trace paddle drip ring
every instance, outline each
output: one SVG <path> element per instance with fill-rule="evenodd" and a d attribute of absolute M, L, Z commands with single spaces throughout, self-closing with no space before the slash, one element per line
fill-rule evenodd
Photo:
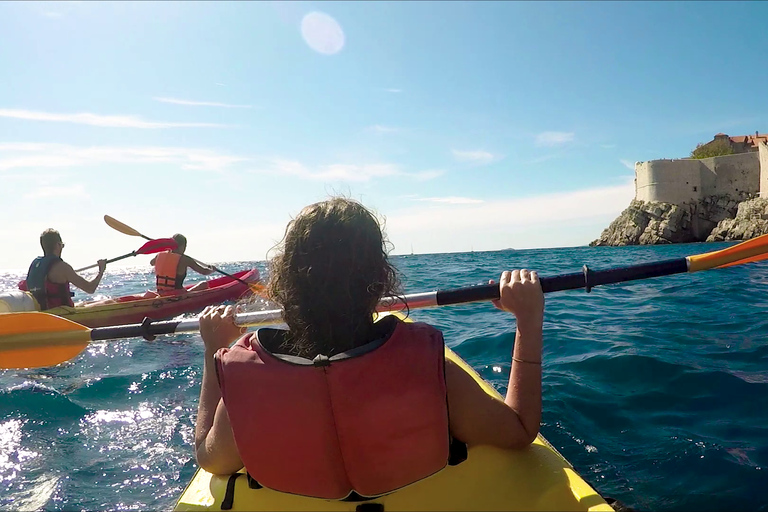
<path fill-rule="evenodd" d="M 143 338 L 148 341 L 152 341 L 156 339 L 156 336 L 150 333 L 150 328 L 153 320 L 146 316 L 141 323 L 140 333 Z"/>
<path fill-rule="evenodd" d="M 592 285 L 591 280 L 592 272 L 588 267 L 586 264 L 583 267 L 584 281 L 584 285 L 586 293 L 590 293 L 591 291 Z"/>

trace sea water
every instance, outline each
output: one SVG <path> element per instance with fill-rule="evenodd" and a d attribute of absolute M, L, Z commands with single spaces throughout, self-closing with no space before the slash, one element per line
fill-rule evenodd
<path fill-rule="evenodd" d="M 543 415 L 541 432 L 600 493 L 642 510 L 768 510 L 768 262 L 597 287 L 587 294 L 582 289 L 546 294 L 543 366 Z M 0 371 L 0 510 L 169 510 L 196 470 L 193 452 L 194 423 L 199 393 L 203 347 L 198 333 L 164 336 L 150 342 L 139 338 L 92 343 L 78 358 L 52 368 Z M 398 256 L 392 259 L 400 271 L 405 293 L 469 286 L 498 278 L 502 269 L 521 268 L 537 269 L 542 276 L 580 271 L 584 263 L 594 270 L 681 257 L 724 248 L 727 243 L 643 247 L 549 249 Z M 514 318 L 485 302 L 411 311 L 412 318 L 438 326 L 451 346 L 501 392 L 506 390 L 514 332 Z M 144 291 L 153 281 L 149 269 L 108 270 L 97 293 L 111 297 Z M 0 290 L 13 289 L 21 273 L 0 273 Z M 249 267 L 255 263 L 239 262 L 219 265 L 229 273 Z"/>

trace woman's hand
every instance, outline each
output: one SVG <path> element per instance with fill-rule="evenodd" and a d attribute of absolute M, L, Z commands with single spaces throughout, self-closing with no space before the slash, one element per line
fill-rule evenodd
<path fill-rule="evenodd" d="M 519 321 L 530 321 L 539 323 L 543 321 L 544 298 L 537 272 L 523 269 L 502 272 L 500 279 L 500 299 L 492 301 L 497 308 L 514 314 Z"/>
<path fill-rule="evenodd" d="M 211 353 L 215 353 L 218 349 L 228 347 L 246 330 L 234 324 L 234 307 L 230 305 L 228 306 L 207 306 L 199 318 L 200 326 L 200 332 L 205 345 L 206 352 Z"/>

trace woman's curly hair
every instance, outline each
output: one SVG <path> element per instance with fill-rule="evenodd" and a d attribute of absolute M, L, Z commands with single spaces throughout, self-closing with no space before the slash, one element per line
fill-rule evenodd
<path fill-rule="evenodd" d="M 288 224 L 284 238 L 270 264 L 270 280 L 267 288 L 270 298 L 282 306 L 284 322 L 290 327 L 282 347 L 295 355 L 312 358 L 319 354 L 330 356 L 369 341 L 372 332 L 374 311 L 381 298 L 399 293 L 399 281 L 396 270 L 388 261 L 386 247 L 388 243 L 375 216 L 359 202 L 345 198 L 335 197 L 328 200 L 307 206 Z"/>

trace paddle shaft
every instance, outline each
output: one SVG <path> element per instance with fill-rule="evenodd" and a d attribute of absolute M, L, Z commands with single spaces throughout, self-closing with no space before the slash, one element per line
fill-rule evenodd
<path fill-rule="evenodd" d="M 584 288 L 589 293 L 594 286 L 603 285 L 688 272 L 687 258 L 678 258 L 670 260 L 610 269 L 593 271 L 584 265 L 582 272 L 571 273 L 548 277 L 540 277 L 540 283 L 544 293 Z M 494 300 L 499 298 L 499 286 L 498 283 L 451 290 L 435 291 L 435 304 L 429 304 L 438 306 L 479 301 Z M 409 302 L 409 308 L 414 306 Z"/>
<path fill-rule="evenodd" d="M 177 243 L 172 239 L 151 239 L 137 250 L 131 252 L 121 256 L 107 260 L 106 261 L 107 264 L 141 254 L 151 254 L 166 250 L 172 250 L 177 247 Z M 78 272 L 92 268 L 97 267 L 98 263 L 78 269 L 74 272 Z"/>
<path fill-rule="evenodd" d="M 115 262 L 133 256 L 137 255 L 136 251 L 114 258 L 110 259 L 106 261 L 107 264 Z M 98 263 L 78 269 L 74 272 L 79 272 L 93 268 L 98 267 Z"/>
<path fill-rule="evenodd" d="M 581 272 L 539 278 L 544 293 L 584 288 L 588 291 L 594 286 L 688 272 L 686 257 L 673 260 L 595 271 L 586 268 Z M 376 310 L 380 312 L 407 309 L 416 309 L 428 307 L 493 300 L 499 298 L 499 284 L 491 284 L 413 294 L 400 297 L 386 297 L 380 303 Z M 90 331 L 92 341 L 131 337 L 143 337 L 150 339 L 158 335 L 185 332 L 194 332 L 199 330 L 199 318 L 178 321 L 146 321 L 142 324 L 95 328 Z M 237 314 L 234 321 L 241 326 L 271 325 L 283 322 L 281 309 Z"/>

